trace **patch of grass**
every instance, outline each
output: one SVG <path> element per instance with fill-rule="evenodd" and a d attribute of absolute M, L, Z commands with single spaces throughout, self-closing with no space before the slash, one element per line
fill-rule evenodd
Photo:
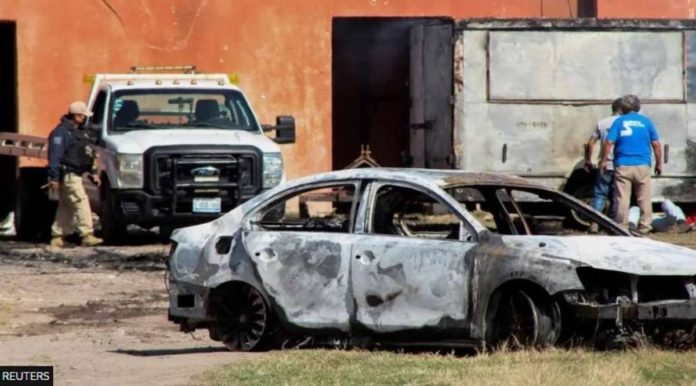
<path fill-rule="evenodd" d="M 433 354 L 408 354 L 389 352 L 348 351 L 330 350 L 300 350 L 272 352 L 257 359 L 240 362 L 204 374 L 198 379 L 199 383 L 210 385 L 528 385 L 696 385 L 696 352 L 675 352 L 647 349 L 625 352 L 597 352 L 553 349 L 545 351 L 500 352 L 463 357 Z"/>

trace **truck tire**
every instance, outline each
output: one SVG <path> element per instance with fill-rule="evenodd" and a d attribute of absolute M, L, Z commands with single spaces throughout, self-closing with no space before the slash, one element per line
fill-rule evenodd
<path fill-rule="evenodd" d="M 117 245 L 125 240 L 126 233 L 126 226 L 119 217 L 118 212 L 116 210 L 111 188 L 107 179 L 102 183 L 101 196 L 101 216 L 100 216 L 102 236 L 106 244 L 113 245 Z"/>
<path fill-rule="evenodd" d="M 14 195 L 14 189 L 6 189 L 8 190 L 0 193 L 0 223 L 14 210 L 14 203 L 16 199 Z"/>
<path fill-rule="evenodd" d="M 16 186 L 17 188 L 15 198 L 15 228 L 18 239 L 28 241 L 45 241 L 49 239 L 51 233 L 50 229 L 54 219 L 57 206 L 57 202 L 48 199 L 46 190 L 40 188 L 47 183 L 47 174 L 45 168 L 22 168 Z"/>

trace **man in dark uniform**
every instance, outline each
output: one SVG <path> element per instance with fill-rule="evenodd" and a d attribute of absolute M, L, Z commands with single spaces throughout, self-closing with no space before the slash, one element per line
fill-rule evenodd
<path fill-rule="evenodd" d="M 52 239 L 49 245 L 54 248 L 60 248 L 64 246 L 63 238 L 73 232 L 73 224 L 77 229 L 83 246 L 93 246 L 101 244 L 103 240 L 93 235 L 93 226 L 89 201 L 82 182 L 82 174 L 88 173 L 91 180 L 96 184 L 100 184 L 98 175 L 94 174 L 94 150 L 90 145 L 90 139 L 83 125 L 87 117 L 93 114 L 87 110 L 85 102 L 77 101 L 70 104 L 68 114 L 62 117 L 60 124 L 50 133 L 48 150 L 49 160 L 49 188 L 58 194 L 58 206 L 54 222 L 52 226 Z"/>

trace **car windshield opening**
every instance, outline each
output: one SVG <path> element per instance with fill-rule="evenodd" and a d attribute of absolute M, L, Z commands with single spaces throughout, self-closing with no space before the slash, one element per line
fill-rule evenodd
<path fill-rule="evenodd" d="M 114 93 L 111 104 L 110 126 L 112 132 L 123 132 L 142 129 L 170 129 L 174 128 L 197 129 L 213 129 L 259 131 L 259 127 L 249 106 L 241 93 L 235 90 L 215 90 L 148 89 L 144 90 L 122 90 Z"/>
<path fill-rule="evenodd" d="M 573 205 L 569 199 L 565 199 L 561 194 L 529 188 L 513 188 L 501 186 L 467 186 L 447 188 L 447 191 L 485 227 L 491 232 L 504 235 L 577 235 L 588 234 L 611 235 L 622 235 L 616 229 L 611 227 L 596 213 L 579 205 Z"/>

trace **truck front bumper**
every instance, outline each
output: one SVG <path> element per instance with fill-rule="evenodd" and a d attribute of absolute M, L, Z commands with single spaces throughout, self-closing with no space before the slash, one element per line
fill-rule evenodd
<path fill-rule="evenodd" d="M 217 213 L 193 213 L 192 208 L 193 197 L 180 197 L 174 198 L 165 196 L 153 195 L 141 190 L 114 190 L 112 195 L 113 199 L 113 205 L 120 219 L 124 223 L 151 226 L 165 224 L 180 226 L 210 221 L 231 210 L 261 192 L 241 196 L 238 200 L 227 197 L 221 197 L 221 211 Z"/>

